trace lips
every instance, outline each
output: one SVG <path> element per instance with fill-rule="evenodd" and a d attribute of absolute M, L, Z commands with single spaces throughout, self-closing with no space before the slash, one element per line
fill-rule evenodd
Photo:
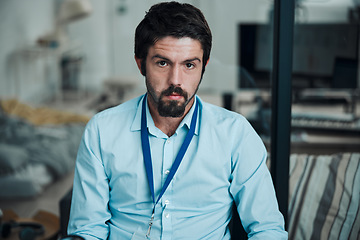
<path fill-rule="evenodd" d="M 183 97 L 183 96 L 177 93 L 172 93 L 172 94 L 165 96 L 168 98 L 172 100 L 178 100 L 185 97 Z"/>
<path fill-rule="evenodd" d="M 173 100 L 178 100 L 182 98 L 186 98 L 186 93 L 179 87 L 170 86 L 167 90 L 163 91 L 162 95 L 167 98 Z"/>

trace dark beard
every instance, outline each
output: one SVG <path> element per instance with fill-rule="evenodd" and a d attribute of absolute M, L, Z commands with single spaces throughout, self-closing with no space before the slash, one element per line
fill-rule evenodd
<path fill-rule="evenodd" d="M 174 118 L 183 116 L 184 112 L 185 112 L 185 108 L 188 103 L 188 96 L 180 87 L 176 87 L 172 85 L 167 89 L 161 93 L 159 100 L 158 98 L 157 106 L 160 116 L 165 117 L 172 117 Z M 173 94 L 171 93 L 176 93 L 184 97 L 185 100 L 183 104 L 179 102 L 174 100 L 170 101 L 163 101 L 163 96 L 167 96 Z"/>
<path fill-rule="evenodd" d="M 200 81 L 196 89 L 194 94 L 189 98 L 188 93 L 183 90 L 182 88 L 172 85 L 167 89 L 162 92 L 161 93 L 159 97 L 158 98 L 154 89 L 145 76 L 145 81 L 147 89 L 149 96 L 155 104 L 160 115 L 160 116 L 165 117 L 174 117 L 174 118 L 183 116 L 185 112 L 185 108 L 187 105 L 193 98 L 198 90 L 200 83 L 202 79 L 200 79 Z M 173 93 L 175 93 L 179 94 L 184 97 L 184 103 L 181 103 L 175 100 L 166 102 L 161 99 L 165 96 Z"/>

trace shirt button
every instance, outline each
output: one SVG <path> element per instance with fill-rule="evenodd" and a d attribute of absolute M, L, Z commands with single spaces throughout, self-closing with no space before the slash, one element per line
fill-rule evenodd
<path fill-rule="evenodd" d="M 165 215 L 165 218 L 169 218 L 170 216 L 169 212 L 168 214 L 167 212 Z"/>
<path fill-rule="evenodd" d="M 169 200 L 165 200 L 165 202 L 164 202 L 166 205 L 170 203 L 170 201 Z"/>
<path fill-rule="evenodd" d="M 171 172 L 168 170 L 166 170 L 165 173 L 167 175 Z"/>
<path fill-rule="evenodd" d="M 172 141 L 169 139 L 165 142 L 168 144 Z"/>

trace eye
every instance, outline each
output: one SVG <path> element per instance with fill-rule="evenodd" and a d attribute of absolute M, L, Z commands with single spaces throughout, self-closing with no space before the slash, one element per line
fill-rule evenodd
<path fill-rule="evenodd" d="M 163 67 L 167 66 L 167 62 L 162 60 L 163 61 L 158 61 L 157 64 L 158 65 L 161 67 Z"/>
<path fill-rule="evenodd" d="M 186 63 L 185 65 L 187 69 L 191 69 L 195 67 L 196 66 L 192 63 Z"/>

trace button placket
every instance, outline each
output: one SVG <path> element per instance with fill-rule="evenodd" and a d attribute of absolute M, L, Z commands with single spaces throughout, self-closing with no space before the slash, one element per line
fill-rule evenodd
<path fill-rule="evenodd" d="M 161 200 L 161 204 L 163 208 L 162 217 L 162 235 L 164 239 L 169 238 L 171 235 L 172 230 L 171 221 L 171 207 L 169 207 L 171 204 L 172 182 L 171 184 L 171 181 Z M 163 185 L 170 172 L 174 159 L 175 158 L 173 148 L 174 150 L 174 140 L 169 138 L 164 141 L 163 156 L 163 176 L 162 183 Z"/>
<path fill-rule="evenodd" d="M 170 202 L 169 200 L 166 200 L 162 201 L 164 205 L 162 216 L 162 235 L 164 239 L 166 239 L 170 238 L 172 231 L 172 230 L 171 211 L 169 207 L 169 206 L 170 205 L 165 203 Z"/>
<path fill-rule="evenodd" d="M 173 141 L 169 138 L 165 140 L 163 151 L 163 168 L 162 185 L 165 181 L 165 180 L 170 172 L 170 170 L 172 166 L 174 156 L 173 151 L 173 147 L 174 141 Z"/>

